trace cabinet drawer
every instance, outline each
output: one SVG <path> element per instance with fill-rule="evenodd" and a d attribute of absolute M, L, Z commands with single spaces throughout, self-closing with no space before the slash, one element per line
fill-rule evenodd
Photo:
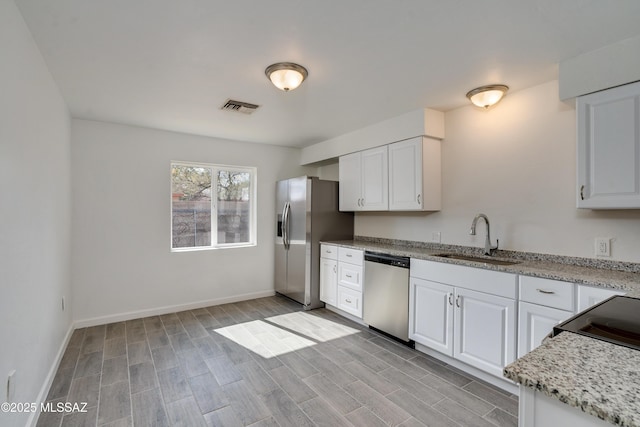
<path fill-rule="evenodd" d="M 362 291 L 363 275 L 363 267 L 350 264 L 342 262 L 339 262 L 338 267 L 338 284 L 353 289 L 357 291 Z"/>
<path fill-rule="evenodd" d="M 568 311 L 573 311 L 574 307 L 574 283 L 526 276 L 519 276 L 520 286 L 520 300 L 523 301 Z"/>
<path fill-rule="evenodd" d="M 338 300 L 337 305 L 339 309 L 343 310 L 348 313 L 360 318 L 362 317 L 362 293 L 342 286 L 338 286 Z"/>
<path fill-rule="evenodd" d="M 350 249 L 351 248 L 338 247 L 338 261 L 345 262 L 361 266 L 363 265 L 364 252 L 362 250 Z"/>
<path fill-rule="evenodd" d="M 321 244 L 320 257 L 330 259 L 334 260 L 338 260 L 338 247 L 333 245 Z"/>

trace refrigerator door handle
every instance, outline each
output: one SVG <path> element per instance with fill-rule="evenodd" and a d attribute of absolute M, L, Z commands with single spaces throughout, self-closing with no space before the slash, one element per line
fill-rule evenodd
<path fill-rule="evenodd" d="M 283 242 L 285 250 L 288 250 L 290 246 L 289 233 L 289 223 L 290 207 L 290 203 L 286 201 L 283 211 L 283 221 L 282 228 Z"/>
<path fill-rule="evenodd" d="M 286 217 L 287 201 L 283 206 L 281 218 L 282 218 L 280 228 L 281 226 L 281 234 L 283 246 L 284 246 L 286 250 Z"/>

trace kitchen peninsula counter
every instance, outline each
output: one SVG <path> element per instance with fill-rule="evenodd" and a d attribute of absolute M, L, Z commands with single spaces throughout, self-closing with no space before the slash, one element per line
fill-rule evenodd
<path fill-rule="evenodd" d="M 631 427 L 640 427 L 640 351 L 569 332 L 564 332 L 552 338 L 547 339 L 538 347 L 505 368 L 504 373 L 505 377 L 545 395 L 615 425 Z"/>

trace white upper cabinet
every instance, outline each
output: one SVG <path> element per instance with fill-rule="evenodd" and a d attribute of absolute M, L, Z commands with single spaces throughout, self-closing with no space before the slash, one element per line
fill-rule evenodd
<path fill-rule="evenodd" d="M 388 210 L 388 151 L 387 146 L 383 146 L 339 157 L 339 174 L 340 184 L 339 191 L 340 195 L 339 204 L 341 211 L 375 211 Z"/>
<path fill-rule="evenodd" d="M 362 178 L 361 165 L 361 153 L 358 152 L 351 154 L 339 157 L 339 211 L 355 211 L 360 210 L 360 203 L 362 196 L 362 187 L 361 182 Z"/>
<path fill-rule="evenodd" d="M 361 152 L 362 156 L 362 193 L 363 197 L 361 210 L 388 210 L 388 148 L 385 146 L 367 150 Z"/>
<path fill-rule="evenodd" d="M 389 145 L 389 210 L 407 211 L 412 210 L 425 210 L 432 211 L 440 209 L 441 199 L 441 166 L 440 141 L 422 137 L 417 137 L 411 139 L 395 143 Z"/>
<path fill-rule="evenodd" d="M 577 207 L 595 209 L 631 209 L 640 208 L 640 82 L 634 83 L 582 96 L 577 99 L 577 130 L 578 136 L 577 159 Z"/>
<path fill-rule="evenodd" d="M 441 141 L 421 136 L 379 147 L 346 155 L 339 157 L 340 211 L 436 211 L 441 209 Z"/>

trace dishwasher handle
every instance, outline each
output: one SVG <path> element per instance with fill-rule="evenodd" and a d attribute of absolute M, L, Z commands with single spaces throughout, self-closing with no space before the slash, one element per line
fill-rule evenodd
<path fill-rule="evenodd" d="M 401 268 L 410 268 L 410 257 L 397 256 L 367 251 L 364 256 L 365 261 L 379 263 Z"/>

